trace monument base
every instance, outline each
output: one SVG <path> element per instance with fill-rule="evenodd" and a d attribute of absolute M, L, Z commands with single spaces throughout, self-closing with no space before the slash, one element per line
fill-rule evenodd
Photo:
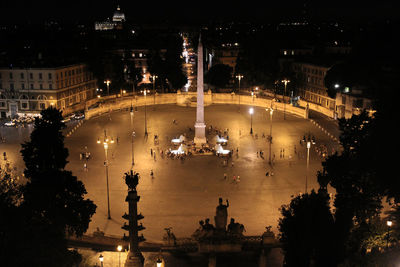
<path fill-rule="evenodd" d="M 143 256 L 140 252 L 138 253 L 129 252 L 127 258 L 125 262 L 124 267 L 143 267 L 144 265 L 144 258 Z"/>
<path fill-rule="evenodd" d="M 207 142 L 206 138 L 205 137 L 201 138 L 196 137 L 195 136 L 194 141 L 196 147 L 201 147 L 202 144 L 206 144 Z"/>
<path fill-rule="evenodd" d="M 194 142 L 196 146 L 197 147 L 201 147 L 202 144 L 206 144 L 207 142 L 205 135 L 205 131 L 206 125 L 202 122 L 196 122 L 194 126 L 195 128 L 195 133 Z"/>

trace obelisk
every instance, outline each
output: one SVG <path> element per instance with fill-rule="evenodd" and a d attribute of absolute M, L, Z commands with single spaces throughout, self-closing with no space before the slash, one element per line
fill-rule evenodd
<path fill-rule="evenodd" d="M 201 41 L 201 35 L 200 33 L 197 55 L 197 100 L 196 121 L 194 126 L 195 128 L 195 133 L 194 142 L 197 148 L 201 146 L 201 145 L 206 143 L 205 130 L 206 126 L 204 122 L 204 95 L 203 72 L 203 47 Z"/>

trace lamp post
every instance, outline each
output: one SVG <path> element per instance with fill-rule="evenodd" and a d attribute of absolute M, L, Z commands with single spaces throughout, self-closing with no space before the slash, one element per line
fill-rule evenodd
<path fill-rule="evenodd" d="M 284 119 L 286 119 L 286 114 L 285 116 L 286 112 L 286 104 L 285 99 L 287 84 L 288 82 L 289 84 L 290 80 L 285 79 L 281 81 L 283 82 L 285 87 L 283 88 L 285 88 L 284 91 L 283 99 L 284 105 Z"/>
<path fill-rule="evenodd" d="M 119 253 L 119 267 L 121 266 L 121 257 L 122 245 L 119 245 L 118 244 L 117 249 Z"/>
<path fill-rule="evenodd" d="M 101 266 L 102 267 L 103 267 L 103 264 L 104 258 L 102 254 L 100 254 L 99 259 Z"/>
<path fill-rule="evenodd" d="M 269 111 L 270 115 L 270 133 L 268 137 L 269 147 L 269 162 L 270 166 L 272 164 L 271 159 L 271 152 L 272 148 L 271 150 L 272 142 L 272 121 L 273 111 L 274 111 L 271 106 L 271 108 L 267 108 L 266 111 Z"/>
<path fill-rule="evenodd" d="M 130 112 L 131 122 L 131 136 L 132 134 L 131 139 L 131 162 L 132 168 L 134 165 L 134 142 L 135 132 L 133 130 L 133 122 L 134 112 L 133 107 L 131 102 Z"/>
<path fill-rule="evenodd" d="M 135 131 L 132 131 L 131 138 L 131 152 L 132 164 L 132 168 L 134 165 L 134 145 Z"/>
<path fill-rule="evenodd" d="M 239 87 L 238 88 L 239 102 L 239 113 L 240 111 L 240 88 L 241 90 L 240 85 L 241 80 L 243 77 L 244 76 L 239 74 L 237 75 L 236 76 L 237 80 L 238 78 L 238 83 Z"/>
<path fill-rule="evenodd" d="M 145 103 L 144 108 L 145 106 L 145 136 L 149 135 L 148 134 L 147 129 L 147 107 L 146 100 L 147 90 L 145 90 L 143 91 Z"/>
<path fill-rule="evenodd" d="M 153 105 L 155 105 L 155 97 L 156 93 L 155 88 L 155 79 L 159 77 L 156 75 L 152 75 L 151 78 L 152 76 L 153 86 L 153 95 L 154 93 L 153 100 Z M 154 106 L 153 107 L 154 109 Z"/>
<path fill-rule="evenodd" d="M 308 181 L 309 163 L 309 156 L 310 148 L 313 143 L 314 146 L 315 142 L 315 138 L 310 136 L 310 133 L 306 139 L 305 135 L 302 140 L 305 144 L 306 142 L 307 152 L 307 165 L 306 174 L 305 189 L 305 193 L 309 192 L 308 191 Z"/>
<path fill-rule="evenodd" d="M 387 249 L 389 248 L 389 244 L 390 232 L 390 228 L 392 225 L 392 221 L 388 220 L 387 223 Z"/>
<path fill-rule="evenodd" d="M 111 81 L 107 79 L 107 80 L 103 82 L 107 85 L 107 94 L 109 97 L 109 86 L 111 82 Z"/>
<path fill-rule="evenodd" d="M 253 108 L 250 108 L 249 111 L 251 118 L 251 125 L 250 134 L 253 134 L 252 123 L 252 121 L 254 110 Z"/>
<path fill-rule="evenodd" d="M 106 130 L 104 130 L 104 135 L 103 144 L 105 152 L 105 161 L 104 163 L 106 171 L 106 176 L 107 194 L 107 199 L 108 215 L 108 219 L 111 219 L 110 211 L 109 192 L 109 186 L 108 167 L 108 150 L 109 144 L 113 144 L 114 142 L 113 138 L 110 139 L 107 137 Z M 99 138 L 96 143 L 101 144 L 101 140 Z"/>

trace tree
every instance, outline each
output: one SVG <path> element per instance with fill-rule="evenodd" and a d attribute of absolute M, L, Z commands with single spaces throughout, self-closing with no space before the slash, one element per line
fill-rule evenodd
<path fill-rule="evenodd" d="M 278 228 L 280 232 L 279 238 L 282 243 L 282 247 L 285 256 L 284 260 L 285 266 L 335 266 L 333 245 L 332 247 L 334 237 L 333 233 L 334 225 L 334 219 L 329 206 L 329 196 L 323 191 L 317 193 L 313 190 L 310 194 L 303 194 L 292 199 L 290 205 L 282 205 L 281 210 L 282 218 L 279 219 Z"/>
<path fill-rule="evenodd" d="M 249 86 L 263 85 L 266 87 L 272 87 L 276 79 L 279 70 L 278 57 L 279 46 L 274 38 L 263 33 L 260 33 L 253 36 L 250 36 L 244 40 L 237 60 L 236 73 L 241 74 L 246 78 L 243 81 L 243 86 Z"/>
<path fill-rule="evenodd" d="M 26 217 L 30 218 L 29 224 L 26 228 L 30 234 L 31 241 L 37 243 L 35 247 L 31 248 L 33 252 L 34 262 L 42 266 L 53 266 L 56 261 L 61 266 L 80 258 L 76 253 L 71 252 L 67 249 L 66 234 L 73 234 L 80 236 L 87 230 L 90 220 L 96 209 L 96 205 L 90 199 L 84 199 L 84 195 L 87 193 L 83 183 L 73 176 L 71 172 L 64 169 L 67 163 L 68 150 L 64 146 L 64 137 L 61 130 L 66 126 L 62 121 L 62 115 L 60 111 L 51 107 L 41 112 L 42 117 L 35 119 L 34 129 L 31 134 L 31 140 L 23 144 L 21 152 L 26 166 L 24 173 L 28 181 L 23 190 L 23 201 L 21 207 Z"/>
<path fill-rule="evenodd" d="M 378 177 L 374 163 L 371 159 L 370 135 L 373 130 L 371 122 L 373 118 L 369 117 L 365 111 L 358 115 L 353 115 L 351 119 L 343 119 L 339 120 L 339 127 L 341 131 L 340 141 L 343 149 L 340 155 L 337 153 L 329 157 L 322 163 L 323 171 L 318 174 L 318 181 L 324 190 L 328 184 L 336 190 L 334 205 L 336 209 L 335 212 L 335 227 L 337 246 L 340 250 L 339 256 L 339 260 L 344 260 L 352 255 L 359 253 L 364 249 L 363 242 L 364 238 L 369 238 L 368 233 L 371 235 L 372 219 L 380 214 L 382 207 L 382 199 L 384 195 L 377 182 Z"/>
<path fill-rule="evenodd" d="M 165 54 L 161 54 L 161 47 L 155 47 L 152 51 L 152 55 L 148 61 L 149 68 L 149 72 L 158 76 L 156 82 L 160 84 L 163 92 L 166 87 L 170 92 L 170 89 L 178 89 L 183 87 L 187 82 L 187 78 L 184 74 L 182 70 L 182 61 L 181 57 L 182 49 L 182 38 L 175 34 L 174 33 L 160 43 L 166 44 L 166 47 L 162 47 L 167 50 Z"/>
<path fill-rule="evenodd" d="M 205 74 L 205 82 L 211 85 L 222 88 L 228 85 L 231 79 L 232 75 L 232 67 L 222 64 L 217 64 L 213 66 L 212 66 L 209 71 Z"/>

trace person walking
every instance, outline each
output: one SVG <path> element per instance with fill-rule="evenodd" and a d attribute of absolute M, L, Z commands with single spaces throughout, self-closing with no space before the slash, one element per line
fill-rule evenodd
<path fill-rule="evenodd" d="M 228 179 L 227 178 L 227 174 L 225 173 L 224 173 L 224 180 Z"/>

